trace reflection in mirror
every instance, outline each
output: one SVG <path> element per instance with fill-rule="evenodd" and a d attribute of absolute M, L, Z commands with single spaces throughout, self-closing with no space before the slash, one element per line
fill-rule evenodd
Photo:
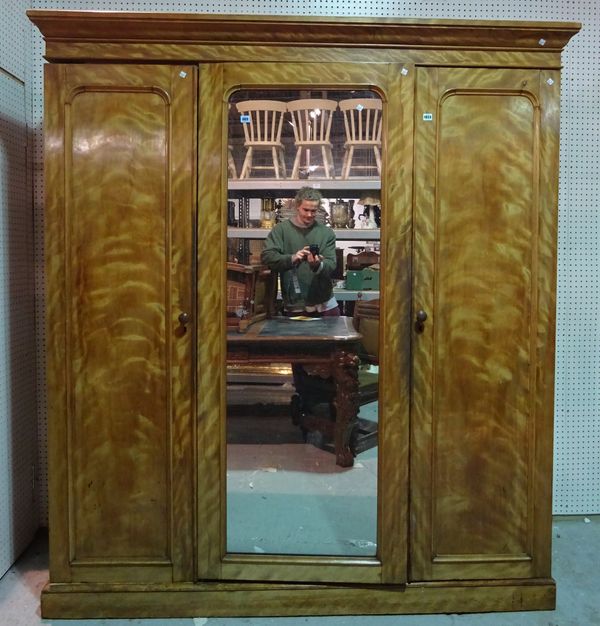
<path fill-rule="evenodd" d="M 227 552 L 240 553 L 349 556 L 375 556 L 377 549 L 377 466 L 379 347 L 379 251 L 381 219 L 381 99 L 374 91 L 309 90 L 250 90 L 234 92 L 229 101 L 228 167 L 229 183 L 227 212 L 228 232 L 227 291 Z"/>

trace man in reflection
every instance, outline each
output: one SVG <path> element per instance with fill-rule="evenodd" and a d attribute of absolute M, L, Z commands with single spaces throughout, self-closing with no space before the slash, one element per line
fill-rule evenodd
<path fill-rule="evenodd" d="M 303 187 L 297 193 L 295 199 L 295 214 L 289 219 L 278 223 L 267 236 L 261 258 L 263 263 L 280 274 L 284 313 L 289 316 L 303 315 L 313 317 L 325 317 L 340 316 L 340 310 L 333 293 L 332 275 L 336 267 L 336 240 L 334 230 L 317 222 L 316 218 L 322 197 L 319 191 L 309 187 Z M 302 418 L 305 412 L 314 413 L 320 407 L 330 407 L 334 393 L 332 380 L 310 375 L 302 365 L 292 364 L 294 383 L 297 393 L 292 399 L 292 417 L 295 424 L 302 425 Z"/>
<path fill-rule="evenodd" d="M 293 217 L 277 224 L 267 236 L 261 258 L 263 263 L 280 274 L 282 298 L 286 315 L 305 315 L 316 317 L 339 316 L 340 312 L 337 301 L 333 295 L 332 275 L 336 267 L 336 240 L 334 230 L 317 222 L 316 218 L 322 197 L 318 190 L 308 187 L 302 187 L 297 193 L 295 199 L 295 213 Z"/>

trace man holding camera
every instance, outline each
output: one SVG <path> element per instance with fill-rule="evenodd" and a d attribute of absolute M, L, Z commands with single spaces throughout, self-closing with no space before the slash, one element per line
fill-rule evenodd
<path fill-rule="evenodd" d="M 289 315 L 340 316 L 338 304 L 333 294 L 332 281 L 331 277 L 336 267 L 336 257 L 335 252 L 336 242 L 334 230 L 317 222 L 316 217 L 322 196 L 319 191 L 309 187 L 303 187 L 297 193 L 295 199 L 296 214 L 290 219 L 279 223 L 273 228 L 267 237 L 261 258 L 263 263 L 281 275 L 281 289 L 285 313 Z"/>

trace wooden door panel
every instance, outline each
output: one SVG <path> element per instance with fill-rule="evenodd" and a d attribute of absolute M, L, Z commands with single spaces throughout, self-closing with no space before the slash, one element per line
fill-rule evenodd
<path fill-rule="evenodd" d="M 67 265 L 71 271 L 70 366 L 74 384 L 72 441 L 74 537 L 76 558 L 120 556 L 167 558 L 168 506 L 165 498 L 168 476 L 167 437 L 170 398 L 168 394 L 169 342 L 165 320 L 170 283 L 166 261 L 169 222 L 165 204 L 167 177 L 165 170 L 166 136 L 164 102 L 158 93 L 146 92 L 134 93 L 83 91 L 71 100 L 71 197 L 67 205 L 71 244 Z M 104 137 L 94 149 L 87 148 L 94 137 Z M 155 142 L 155 150 L 144 150 L 149 142 Z M 144 122 L 135 125 L 130 122 L 139 116 Z M 107 460 L 116 470 L 107 471 Z M 131 111 L 132 100 L 138 115 Z M 110 519 L 110 532 L 104 532 Z"/>
<path fill-rule="evenodd" d="M 420 122 L 417 139 L 417 179 L 415 225 L 415 285 L 413 307 L 428 312 L 424 333 L 415 336 L 414 353 L 413 451 L 411 469 L 414 480 L 411 520 L 414 533 L 412 579 L 523 577 L 534 575 L 534 540 L 538 502 L 535 488 L 536 417 L 538 288 L 540 275 L 553 269 L 539 266 L 539 226 L 540 116 L 538 71 L 423 70 L 416 113 L 433 112 L 434 122 Z"/>
<path fill-rule="evenodd" d="M 176 319 L 181 311 L 192 312 L 192 242 L 195 184 L 192 176 L 194 159 L 195 69 L 186 67 L 188 81 L 178 74 L 182 69 L 167 67 L 72 66 L 51 68 L 47 84 L 60 91 L 60 104 L 47 116 L 51 126 L 64 117 L 64 144 L 48 145 L 50 175 L 60 172 L 65 182 L 61 198 L 49 198 L 49 236 L 64 224 L 65 256 L 50 258 L 49 285 L 63 290 L 64 306 L 53 300 L 48 312 L 51 325 L 64 324 L 64 361 L 51 365 L 67 382 L 67 422 L 65 450 L 70 489 L 60 497 L 68 511 L 68 543 L 74 579 L 102 579 L 102 565 L 122 566 L 123 578 L 145 579 L 139 568 L 153 571 L 149 579 L 191 578 L 192 550 L 180 549 L 192 536 L 192 446 L 191 395 L 192 350 L 191 333 L 183 333 Z"/>
<path fill-rule="evenodd" d="M 476 553 L 527 553 L 527 512 L 528 427 L 532 370 L 531 353 L 531 313 L 534 295 L 531 290 L 532 244 L 537 239 L 530 209 L 532 204 L 534 107 L 529 99 L 521 96 L 467 94 L 450 96 L 442 102 L 438 151 L 438 198 L 435 251 L 433 367 L 436 385 L 433 391 L 434 455 L 436 553 L 451 554 L 459 544 Z M 495 125 L 481 133 L 481 120 L 495 119 Z"/>

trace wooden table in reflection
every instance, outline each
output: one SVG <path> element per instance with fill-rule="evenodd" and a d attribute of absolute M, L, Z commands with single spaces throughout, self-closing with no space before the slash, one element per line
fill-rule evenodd
<path fill-rule="evenodd" d="M 342 316 L 318 318 L 307 321 L 299 321 L 284 317 L 264 320 L 251 325 L 243 334 L 231 329 L 227 335 L 227 363 L 233 364 L 287 362 L 304 365 L 312 375 L 333 381 L 333 404 L 335 412 L 335 420 L 320 418 L 302 411 L 296 418 L 300 427 L 307 431 L 317 430 L 332 437 L 337 464 L 344 467 L 353 466 L 354 454 L 351 448 L 351 437 L 358 423 L 359 400 L 358 387 L 358 352 L 361 336 L 353 327 L 352 318 Z"/>

